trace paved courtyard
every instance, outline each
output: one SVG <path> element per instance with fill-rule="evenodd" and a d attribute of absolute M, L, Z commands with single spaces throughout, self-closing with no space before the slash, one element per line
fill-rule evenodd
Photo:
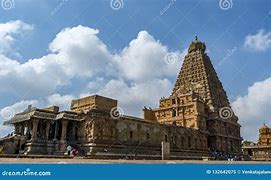
<path fill-rule="evenodd" d="M 117 160 L 111 160 L 93 159 L 73 158 L 74 159 L 46 158 L 0 158 L 0 164 L 21 164 L 19 163 L 25 164 L 23 163 L 30 164 L 271 164 L 271 162 L 265 161 L 210 161 L 190 160 L 125 160 L 121 159 Z"/>

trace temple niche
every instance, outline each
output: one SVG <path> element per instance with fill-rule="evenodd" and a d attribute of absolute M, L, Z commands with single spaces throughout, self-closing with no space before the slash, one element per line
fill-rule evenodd
<path fill-rule="evenodd" d="M 63 156 L 67 150 L 67 146 L 71 146 L 79 151 L 79 155 L 96 158 L 121 158 L 126 157 L 142 159 L 146 158 L 161 159 L 161 143 L 170 143 L 170 153 L 172 159 L 191 158 L 199 158 L 211 156 L 215 153 L 236 155 L 240 155 L 241 148 L 240 126 L 238 123 L 238 118 L 231 109 L 227 96 L 211 62 L 209 57 L 205 52 L 206 47 L 204 43 L 200 41 L 196 38 L 190 45 L 172 92 L 168 97 L 161 97 L 158 108 L 144 107 L 143 110 L 144 117 L 141 118 L 124 115 L 119 109 L 117 100 L 99 95 L 94 95 L 78 99 L 72 100 L 69 111 L 62 111 L 56 106 L 41 109 L 30 106 L 24 111 L 15 115 L 11 120 L 5 122 L 5 124 L 13 125 L 15 129 L 14 135 L 7 137 L 0 142 L 4 146 L 13 148 L 5 148 L 5 152 L 27 155 L 36 154 L 41 155 L 56 155 Z M 225 108 L 230 112 L 230 116 L 224 117 L 226 114 L 222 112 Z"/>
<path fill-rule="evenodd" d="M 86 134 L 85 133 L 86 139 L 87 141 L 91 141 L 91 140 L 93 137 L 93 122 L 87 122 L 85 126 L 85 130 Z"/>

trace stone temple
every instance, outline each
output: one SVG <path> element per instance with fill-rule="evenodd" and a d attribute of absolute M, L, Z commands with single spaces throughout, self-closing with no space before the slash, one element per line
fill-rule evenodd
<path fill-rule="evenodd" d="M 206 47 L 204 43 L 200 41 L 197 38 L 191 43 L 172 92 L 169 97 L 162 97 L 158 108 L 149 108 L 143 107 L 144 117 L 140 118 L 124 115 L 118 105 L 117 100 L 97 95 L 91 96 L 71 101 L 70 111 L 59 111 L 58 107 L 54 106 L 42 109 L 29 106 L 25 111 L 17 114 L 11 119 L 5 122 L 6 125 L 11 125 L 15 127 L 14 135 L 0 139 L 0 145 L 2 146 L 4 153 L 10 154 L 39 155 L 64 155 L 69 145 L 75 148 L 79 151 L 79 155 L 96 158 L 146 158 L 161 159 L 162 144 L 166 145 L 170 154 L 170 159 L 194 158 L 207 157 L 213 154 L 220 154 L 241 155 L 241 144 L 240 127 L 237 117 L 231 109 L 229 101 L 221 83 L 209 58 L 205 51 Z"/>
<path fill-rule="evenodd" d="M 263 124 L 261 128 L 259 130 L 259 135 L 258 142 L 245 145 L 242 148 L 244 155 L 248 155 L 252 160 L 265 160 L 270 161 L 271 159 L 271 128 L 270 128 L 265 124 Z"/>

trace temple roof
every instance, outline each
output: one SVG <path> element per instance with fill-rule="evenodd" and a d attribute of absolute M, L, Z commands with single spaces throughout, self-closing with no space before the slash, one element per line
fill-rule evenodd
<path fill-rule="evenodd" d="M 206 48 L 205 43 L 204 43 L 200 41 L 199 41 L 197 36 L 195 36 L 195 40 L 191 42 L 191 43 L 188 50 L 189 53 L 195 51 L 200 50 L 204 52 Z"/>
<path fill-rule="evenodd" d="M 63 119 L 79 121 L 83 119 L 79 118 L 78 113 L 77 113 L 70 111 L 55 112 L 50 110 L 44 109 L 32 108 L 31 110 L 22 112 L 17 114 L 15 114 L 15 116 L 9 120 L 4 122 L 4 125 L 14 124 L 17 123 L 30 120 L 32 118 L 36 118 L 46 120 L 56 120 Z"/>
<path fill-rule="evenodd" d="M 214 107 L 215 112 L 216 111 L 223 107 L 231 107 L 228 100 L 227 95 L 220 80 L 219 79 L 214 67 L 208 55 L 204 52 L 206 48 L 205 44 L 199 40 L 197 35 L 190 45 L 187 55 L 185 57 L 178 76 L 174 87 L 172 92 L 172 96 L 180 96 L 180 94 L 186 94 L 192 91 L 204 100 L 210 109 L 211 112 Z"/>
<path fill-rule="evenodd" d="M 260 129 L 269 129 L 269 127 L 264 123 L 261 127 Z"/>

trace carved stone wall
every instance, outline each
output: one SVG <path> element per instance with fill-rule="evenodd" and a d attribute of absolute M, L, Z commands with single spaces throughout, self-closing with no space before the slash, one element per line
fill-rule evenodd
<path fill-rule="evenodd" d="M 119 150 L 116 152 L 120 153 L 121 152 L 120 148 L 130 153 L 136 153 L 147 154 L 151 154 L 158 149 L 160 151 L 161 146 L 161 142 L 169 142 L 172 149 L 181 151 L 186 150 L 192 153 L 197 152 L 207 155 L 208 154 L 207 139 L 207 135 L 198 131 L 194 129 L 181 127 L 182 126 L 175 126 L 163 124 L 158 123 L 154 121 L 147 121 L 143 119 L 137 119 L 130 117 L 124 116 L 118 119 L 114 119 L 110 117 L 110 113 L 106 112 L 102 113 L 101 112 L 92 117 L 86 118 L 88 119 L 85 123 L 87 128 L 86 133 L 86 137 L 88 141 L 85 146 L 87 151 L 93 151 L 94 147 L 98 152 L 109 151 L 116 151 L 117 146 Z M 95 143 L 95 146 L 90 145 L 88 146 L 89 143 Z M 91 113 L 87 115 L 87 116 L 91 116 Z M 101 148 L 98 151 L 97 148 Z"/>
<path fill-rule="evenodd" d="M 258 145 L 263 146 L 271 146 L 271 128 L 270 128 L 266 125 L 264 124 L 259 130 L 259 136 Z"/>

